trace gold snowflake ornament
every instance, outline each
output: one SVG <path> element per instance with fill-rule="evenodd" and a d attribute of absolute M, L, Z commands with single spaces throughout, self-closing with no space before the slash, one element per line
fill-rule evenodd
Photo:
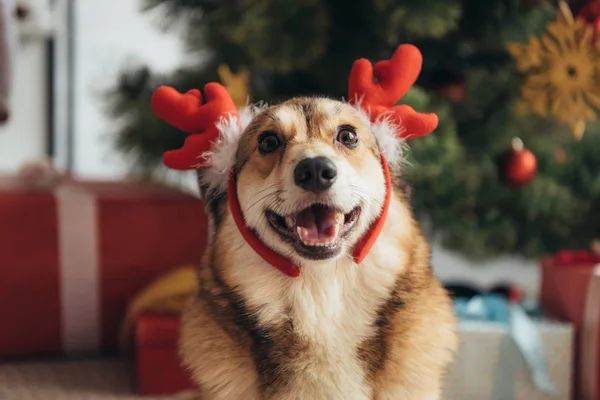
<path fill-rule="evenodd" d="M 557 121 L 568 125 L 574 137 L 579 140 L 584 134 L 586 123 L 596 119 L 596 111 L 600 106 L 600 40 L 593 42 L 593 27 L 581 19 L 575 19 L 566 3 L 560 1 L 556 21 L 548 23 L 545 33 L 538 37 L 531 37 L 527 43 L 507 43 L 507 51 L 515 58 L 517 70 L 526 75 L 521 88 L 521 98 L 516 111 L 523 115 L 527 114 L 553 118 Z"/>

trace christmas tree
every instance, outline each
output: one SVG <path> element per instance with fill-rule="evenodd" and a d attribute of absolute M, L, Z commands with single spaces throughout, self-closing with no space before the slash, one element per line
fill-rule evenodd
<path fill-rule="evenodd" d="M 151 111 L 149 98 L 157 85 L 171 85 L 181 91 L 202 87 L 206 82 L 247 78 L 252 101 L 275 103 L 298 95 L 324 95 L 339 99 L 347 95 L 347 79 L 353 60 L 363 57 L 376 61 L 389 58 L 398 44 L 411 42 L 423 52 L 423 71 L 416 85 L 403 100 L 418 111 L 437 112 L 441 123 L 435 133 L 410 142 L 404 175 L 412 186 L 413 207 L 429 233 L 447 247 L 475 259 L 509 253 L 532 257 L 565 248 L 583 248 L 600 235 L 600 127 L 592 121 L 600 99 L 593 94 L 600 76 L 600 45 L 592 45 L 594 10 L 587 2 L 570 3 L 575 19 L 564 15 L 556 2 L 537 0 L 299 0 L 295 1 L 183 0 L 145 0 L 144 10 L 161 9 L 165 16 L 163 28 L 184 27 L 184 39 L 189 57 L 196 60 L 167 75 L 156 75 L 147 67 L 124 72 L 111 95 L 109 113 L 123 123 L 116 137 L 116 147 L 130 156 L 136 170 L 146 172 L 160 168 L 162 152 L 180 147 L 186 135 L 159 121 Z M 537 176 L 518 177 L 506 169 L 519 168 L 520 152 L 510 151 L 516 136 L 537 159 Z M 540 39 L 552 21 L 566 22 L 578 30 L 567 45 L 575 40 L 574 50 L 561 48 L 561 35 Z M 570 60 L 580 69 L 564 64 Z M 584 85 L 589 94 L 579 93 Z"/>

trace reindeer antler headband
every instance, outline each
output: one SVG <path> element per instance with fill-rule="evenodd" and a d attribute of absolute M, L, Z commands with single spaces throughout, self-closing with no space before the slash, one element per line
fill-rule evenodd
<path fill-rule="evenodd" d="M 251 120 L 252 114 L 240 116 L 227 90 L 220 83 L 212 82 L 204 86 L 204 103 L 200 90 L 194 89 L 182 94 L 170 87 L 161 86 L 152 95 L 152 107 L 156 115 L 164 121 L 188 134 L 183 147 L 164 153 L 163 162 L 169 168 L 179 170 L 206 169 L 213 189 L 223 191 L 227 190 L 230 208 L 239 230 L 251 247 L 268 262 L 289 276 L 299 276 L 299 268 L 290 261 L 264 245 L 245 223 L 237 196 L 236 180 L 232 170 L 237 140 Z M 398 47 L 390 60 L 380 61 L 373 66 L 366 58 L 355 61 L 349 77 L 349 102 L 367 114 L 373 126 L 391 137 L 386 138 L 396 142 L 420 137 L 432 132 L 437 127 L 438 119 L 436 115 L 419 113 L 407 105 L 395 105 L 407 92 L 417 79 L 422 67 L 422 57 L 420 51 L 414 46 L 406 44 Z M 362 262 L 381 231 L 386 217 L 391 195 L 391 185 L 389 171 L 384 155 L 386 151 L 384 141 L 380 139 L 382 166 L 386 180 L 386 201 L 380 216 L 354 249 L 353 256 L 356 263 Z M 225 153 L 224 157 L 214 157 L 221 153 Z"/>

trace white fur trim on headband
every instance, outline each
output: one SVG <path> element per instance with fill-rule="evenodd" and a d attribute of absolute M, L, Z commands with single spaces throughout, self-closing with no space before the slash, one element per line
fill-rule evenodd
<path fill-rule="evenodd" d="M 390 115 L 385 114 L 381 116 L 373 123 L 370 122 L 369 113 L 361 107 L 360 102 L 354 103 L 355 107 L 364 117 L 370 124 L 373 132 L 378 142 L 381 151 L 388 162 L 391 169 L 396 169 L 400 168 L 404 160 L 404 151 L 407 146 L 405 140 L 400 138 L 400 136 L 405 129 L 403 126 L 399 126 L 392 120 Z"/>
<path fill-rule="evenodd" d="M 404 152 L 407 146 L 406 141 L 402 139 L 398 138 L 399 133 L 403 128 L 398 126 L 388 118 L 381 118 L 372 124 L 372 130 L 377 139 L 381 151 L 385 157 L 391 169 L 399 169 L 404 160 Z"/>
<path fill-rule="evenodd" d="M 262 109 L 263 105 L 249 105 L 239 111 L 239 116 L 234 116 L 230 115 L 221 119 L 216 125 L 220 133 L 219 137 L 214 143 L 211 151 L 203 153 L 202 157 L 207 160 L 207 164 L 211 166 L 202 174 L 201 182 L 202 186 L 206 188 L 209 196 L 217 193 L 221 193 L 227 191 L 227 180 L 229 173 L 234 166 L 238 143 L 240 136 L 252 120 Z"/>

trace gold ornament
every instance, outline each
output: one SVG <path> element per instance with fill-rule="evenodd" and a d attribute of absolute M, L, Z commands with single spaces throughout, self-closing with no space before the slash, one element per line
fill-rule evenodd
<path fill-rule="evenodd" d="M 538 37 L 530 37 L 528 43 L 507 43 L 506 49 L 515 58 L 517 71 L 527 75 L 521 87 L 521 99 L 517 106 L 517 112 L 522 115 L 536 115 L 542 117 L 550 116 L 560 123 L 567 124 L 576 140 L 581 139 L 585 131 L 586 122 L 596 120 L 596 111 L 600 106 L 600 41 L 593 41 L 593 27 L 580 18 L 575 19 L 569 7 L 564 1 L 560 1 L 555 21 L 548 23 L 544 34 Z"/>
<path fill-rule="evenodd" d="M 229 93 L 237 108 L 241 108 L 247 105 L 250 96 L 249 81 L 249 71 L 243 67 L 237 74 L 233 74 L 228 65 L 222 64 L 218 68 L 218 73 L 221 81 Z"/>

